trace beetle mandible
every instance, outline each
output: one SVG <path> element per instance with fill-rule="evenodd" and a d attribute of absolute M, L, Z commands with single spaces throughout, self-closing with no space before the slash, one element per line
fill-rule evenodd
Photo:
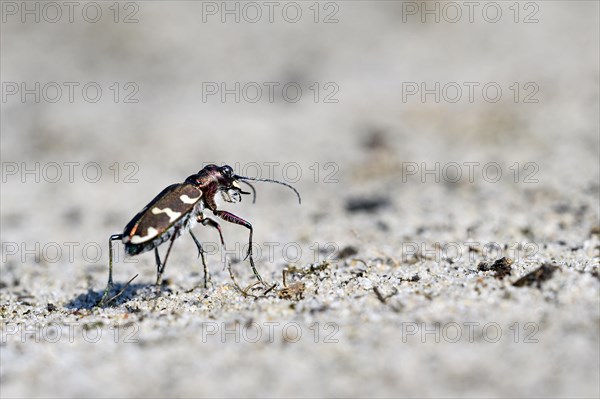
<path fill-rule="evenodd" d="M 218 209 L 216 201 L 217 193 L 227 202 L 234 203 L 241 201 L 243 195 L 253 194 L 253 203 L 256 198 L 255 188 L 248 181 L 270 182 L 283 185 L 293 190 L 301 204 L 301 197 L 297 190 L 289 184 L 272 179 L 246 177 L 234 174 L 233 168 L 228 165 L 220 166 L 209 164 L 197 173 L 190 176 L 182 183 L 173 184 L 164 189 L 127 224 L 122 234 L 112 234 L 109 239 L 109 270 L 108 283 L 98 306 L 108 303 L 117 298 L 137 275 L 132 278 L 118 294 L 107 300 L 113 285 L 112 270 L 113 265 L 112 248 L 113 241 L 122 240 L 126 254 L 132 256 L 154 250 L 157 267 L 157 277 L 156 284 L 160 284 L 165 267 L 175 239 L 188 230 L 197 247 L 204 269 L 204 286 L 208 286 L 208 270 L 201 244 L 190 229 L 197 223 L 217 229 L 220 237 L 221 245 L 225 245 L 220 225 L 217 221 L 204 215 L 204 210 L 209 210 L 216 216 L 230 223 L 241 225 L 249 229 L 249 245 L 247 255 L 254 274 L 261 284 L 266 285 L 256 269 L 252 255 L 252 245 L 253 227 L 249 222 L 227 211 Z M 169 246 L 162 262 L 157 248 L 168 240 Z M 250 186 L 252 193 L 241 190 L 240 182 Z"/>

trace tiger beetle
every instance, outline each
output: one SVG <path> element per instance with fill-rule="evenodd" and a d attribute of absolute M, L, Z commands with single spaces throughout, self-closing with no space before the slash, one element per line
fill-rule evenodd
<path fill-rule="evenodd" d="M 208 271 L 202 246 L 190 229 L 197 223 L 215 228 L 219 233 L 221 244 L 225 246 L 220 224 L 214 220 L 203 215 L 206 208 L 216 216 L 230 223 L 241 225 L 249 229 L 249 246 L 245 259 L 249 258 L 252 270 L 259 282 L 266 286 L 255 266 L 252 254 L 252 243 L 253 227 L 249 222 L 229 212 L 217 208 L 217 192 L 226 202 L 235 203 L 241 201 L 241 195 L 253 194 L 253 204 L 256 199 L 256 189 L 248 181 L 270 182 L 283 185 L 293 190 L 301 204 L 301 197 L 297 190 L 289 184 L 271 179 L 245 177 L 234 174 L 232 167 L 228 165 L 220 166 L 209 164 L 197 173 L 190 176 L 183 182 L 168 186 L 137 214 L 126 226 L 122 234 L 112 234 L 109 239 L 109 273 L 107 286 L 97 306 L 108 304 L 118 297 L 137 275 L 132 278 L 119 293 L 108 300 L 108 296 L 113 286 L 112 269 L 113 265 L 112 248 L 113 241 L 119 240 L 123 242 L 126 254 L 132 256 L 154 250 L 157 269 L 157 285 L 161 284 L 162 276 L 175 239 L 188 230 L 199 252 L 204 270 L 204 287 L 208 286 Z M 168 240 L 169 244 L 165 258 L 161 261 L 157 248 Z M 253 193 L 241 190 L 240 182 L 249 186 Z"/>

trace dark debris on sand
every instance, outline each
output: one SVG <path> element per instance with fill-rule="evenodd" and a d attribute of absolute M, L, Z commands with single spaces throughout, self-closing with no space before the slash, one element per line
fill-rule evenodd
<path fill-rule="evenodd" d="M 480 271 L 494 271 L 494 277 L 502 280 L 506 276 L 511 274 L 512 269 L 511 265 L 515 262 L 512 259 L 505 257 L 495 260 L 491 265 L 487 262 L 480 262 L 476 268 Z"/>
<path fill-rule="evenodd" d="M 558 268 L 559 267 L 546 263 L 538 268 L 522 277 L 513 283 L 514 286 L 519 287 L 536 285 L 538 289 L 542 289 L 541 288 L 542 283 L 550 279 Z"/>

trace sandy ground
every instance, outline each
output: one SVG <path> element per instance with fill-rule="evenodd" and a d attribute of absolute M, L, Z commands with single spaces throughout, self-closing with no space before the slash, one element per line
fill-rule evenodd
<path fill-rule="evenodd" d="M 0 317 L 0 393 L 2 397 L 296 397 L 300 396 L 429 397 L 596 397 L 600 396 L 599 49 L 598 2 L 479 2 L 470 19 L 465 2 L 428 3 L 440 16 L 424 14 L 421 2 L 382 2 L 276 3 L 270 23 L 266 4 L 227 3 L 239 16 L 224 14 L 221 2 L 97 2 L 97 7 L 78 2 L 71 23 L 67 6 L 59 2 L 61 17 L 42 3 L 28 2 L 34 13 L 22 22 L 21 2 L 1 2 L 2 151 Z M 162 287 L 154 287 L 155 265 L 152 253 L 124 260 L 122 245 L 116 248 L 115 279 L 119 289 L 136 273 L 140 275 L 110 307 L 93 309 L 106 284 L 109 234 L 120 233 L 129 220 L 166 185 L 181 181 L 210 162 L 231 164 L 240 173 L 273 177 L 295 185 L 302 195 L 301 206 L 285 187 L 257 183 L 257 200 L 223 206 L 254 224 L 257 267 L 266 280 L 279 283 L 270 293 L 251 288 L 247 297 L 237 291 L 225 269 L 216 231 L 200 226 L 194 230 L 207 249 L 212 285 L 204 290 L 200 262 L 191 238 L 176 240 Z M 235 279 L 244 287 L 255 281 L 243 253 L 247 230 L 222 222 Z"/>

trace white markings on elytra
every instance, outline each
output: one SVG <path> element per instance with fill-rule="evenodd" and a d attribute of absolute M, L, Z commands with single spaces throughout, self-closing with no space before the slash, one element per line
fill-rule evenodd
<path fill-rule="evenodd" d="M 196 198 L 191 198 L 187 195 L 185 194 L 180 196 L 180 199 L 183 203 L 188 204 L 193 204 L 195 203 L 201 198 L 202 194 L 202 193 L 199 194 L 201 195 Z"/>
<path fill-rule="evenodd" d="M 131 239 L 130 242 L 133 244 L 137 244 L 142 243 L 158 235 L 158 230 L 150 226 L 147 230 L 147 235 L 145 236 L 134 235 Z"/>
<path fill-rule="evenodd" d="M 174 211 L 167 207 L 168 208 L 161 209 L 157 207 L 152 208 L 152 213 L 156 215 L 164 213 L 170 218 L 170 223 L 171 223 L 176 220 L 180 215 L 181 217 L 181 212 L 178 212 Z"/>

